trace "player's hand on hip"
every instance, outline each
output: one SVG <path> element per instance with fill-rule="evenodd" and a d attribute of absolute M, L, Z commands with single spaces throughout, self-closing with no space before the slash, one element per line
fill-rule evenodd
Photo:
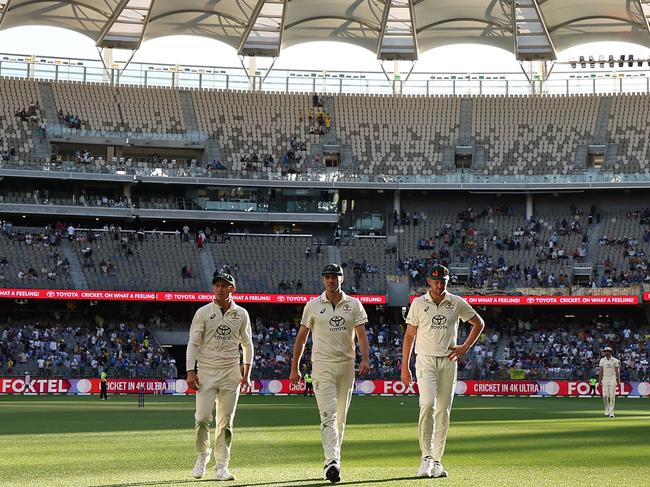
<path fill-rule="evenodd" d="M 413 383 L 413 378 L 410 369 L 406 368 L 405 370 L 404 367 L 401 371 L 401 378 L 400 376 L 401 382 L 402 382 L 407 385 L 409 385 Z"/>
<path fill-rule="evenodd" d="M 187 374 L 187 384 L 189 388 L 196 390 L 198 390 L 200 385 L 198 375 L 193 371 L 188 371 Z"/>
<path fill-rule="evenodd" d="M 296 370 L 292 370 L 289 378 L 291 383 L 294 384 L 298 384 L 302 378 L 300 371 Z"/>
<path fill-rule="evenodd" d="M 244 394 L 250 392 L 251 388 L 252 388 L 250 380 L 250 378 L 246 377 L 242 377 L 240 381 L 240 392 Z"/>
<path fill-rule="evenodd" d="M 451 352 L 449 353 L 448 358 L 453 361 L 457 361 L 466 353 L 468 349 L 462 345 L 458 345 L 451 348 Z"/>
<path fill-rule="evenodd" d="M 369 362 L 364 360 L 362 360 L 359 365 L 359 367 L 358 372 L 359 376 L 364 376 L 369 373 L 370 369 Z"/>

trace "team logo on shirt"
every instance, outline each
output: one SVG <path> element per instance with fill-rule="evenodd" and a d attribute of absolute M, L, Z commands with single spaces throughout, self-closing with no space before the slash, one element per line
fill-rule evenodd
<path fill-rule="evenodd" d="M 451 310 L 453 307 L 454 306 L 452 302 L 448 301 L 446 302 L 445 303 L 445 307 L 447 310 Z"/>
<path fill-rule="evenodd" d="M 209 318 L 211 320 L 215 318 L 216 317 L 216 313 L 212 314 Z"/>
<path fill-rule="evenodd" d="M 346 330 L 345 323 L 345 318 L 341 316 L 335 315 L 337 316 L 333 316 L 329 321 L 330 329 L 330 331 L 336 332 L 334 331 L 342 331 Z"/>
<path fill-rule="evenodd" d="M 324 307 L 320 310 L 320 314 L 324 314 L 326 310 L 326 308 Z"/>
<path fill-rule="evenodd" d="M 446 321 L 447 323 L 447 319 L 445 316 L 441 315 L 434 315 L 431 320 L 432 328 L 437 329 L 445 329 L 447 328 Z"/>
<path fill-rule="evenodd" d="M 427 311 L 431 308 L 428 306 L 427 305 L 424 309 L 425 314 L 427 312 L 429 312 Z"/>
<path fill-rule="evenodd" d="M 239 315 L 236 311 L 232 311 L 230 315 L 231 318 L 237 320 L 239 319 Z"/>
<path fill-rule="evenodd" d="M 348 304 L 345 304 L 342 309 L 343 312 L 350 312 L 352 311 L 352 307 Z"/>
<path fill-rule="evenodd" d="M 216 332 L 215 337 L 218 340 L 226 340 L 230 338 L 231 330 L 231 328 L 226 325 L 221 325 L 216 328 Z"/>

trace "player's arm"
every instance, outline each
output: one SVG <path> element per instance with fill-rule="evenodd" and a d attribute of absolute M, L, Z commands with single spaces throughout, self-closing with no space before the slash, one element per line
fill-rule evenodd
<path fill-rule="evenodd" d="M 301 374 L 299 370 L 300 361 L 304 352 L 305 345 L 310 331 L 305 325 L 301 325 L 296 337 L 292 359 L 290 380 L 293 384 L 297 384 L 301 379 Z"/>
<path fill-rule="evenodd" d="M 479 314 L 474 314 L 476 315 L 467 321 L 473 326 L 467 338 L 463 344 L 452 347 L 452 351 L 448 356 L 451 360 L 458 361 L 475 343 L 477 341 L 485 326 L 484 320 L 482 318 Z"/>
<path fill-rule="evenodd" d="M 620 380 L 620 366 L 615 368 L 616 378 L 616 382 L 617 386 L 619 386 L 621 381 Z"/>
<path fill-rule="evenodd" d="M 417 327 L 407 323 L 407 326 L 403 342 L 401 375 L 401 381 L 405 384 L 411 384 L 413 380 L 410 368 L 410 361 L 413 347 L 417 332 Z"/>
<path fill-rule="evenodd" d="M 599 366 L 598 381 L 600 383 L 602 383 L 603 373 L 603 367 L 601 366 Z"/>
<path fill-rule="evenodd" d="M 189 336 L 186 354 L 186 363 L 187 381 L 188 387 L 195 390 L 199 388 L 199 381 L 198 376 L 195 371 L 195 367 L 198 354 L 198 348 L 201 342 L 205 326 L 204 321 L 199 308 L 194 316 L 190 327 Z"/>
<path fill-rule="evenodd" d="M 245 319 L 243 323 L 243 328 L 241 338 L 241 343 L 243 359 L 243 364 L 242 377 L 240 381 L 241 393 L 247 393 L 251 388 L 251 370 L 254 352 L 252 337 L 252 328 L 249 315 L 245 312 Z"/>
<path fill-rule="evenodd" d="M 369 360 L 369 345 L 365 324 L 355 326 L 355 332 L 361 354 L 361 361 L 359 365 L 359 375 L 362 376 L 366 375 L 370 371 Z"/>

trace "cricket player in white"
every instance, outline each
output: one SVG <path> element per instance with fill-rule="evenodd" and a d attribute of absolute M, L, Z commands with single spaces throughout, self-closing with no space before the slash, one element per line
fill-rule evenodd
<path fill-rule="evenodd" d="M 605 357 L 600 360 L 599 365 L 599 381 L 601 385 L 602 393 L 604 404 L 604 414 L 611 418 L 615 418 L 614 411 L 615 401 L 617 389 L 620 384 L 620 361 L 612 356 L 613 351 L 611 347 L 607 346 L 603 350 Z"/>
<path fill-rule="evenodd" d="M 462 297 L 449 293 L 446 289 L 450 273 L 443 265 L 434 265 L 427 274 L 427 281 L 430 288 L 426 294 L 415 299 L 406 318 L 407 327 L 404 338 L 401 377 L 401 381 L 411 385 L 413 379 L 409 365 L 413 346 L 415 341 L 417 383 L 420 395 L 419 402 L 420 409 L 418 429 L 421 452 L 421 463 L 417 476 L 422 477 L 446 477 L 447 473 L 442 466 L 441 460 L 444 452 L 457 376 L 457 362 L 475 343 L 484 327 L 484 321 Z M 457 345 L 457 335 L 459 320 L 467 321 L 473 326 L 468 337 L 462 345 Z"/>
<path fill-rule="evenodd" d="M 234 476 L 228 470 L 232 437 L 234 415 L 240 391 L 246 394 L 250 389 L 250 378 L 253 350 L 251 324 L 248 312 L 233 301 L 232 295 L 235 289 L 235 280 L 230 274 L 216 273 L 212 280 L 214 297 L 212 302 L 198 309 L 193 318 L 189 334 L 186 364 L 188 387 L 197 390 L 195 421 L 197 460 L 192 474 L 196 478 L 203 478 L 211 456 L 209 428 L 216 404 L 215 455 L 215 472 L 217 480 L 234 480 Z M 243 353 L 243 372 L 240 367 L 240 343 Z M 198 374 L 194 369 L 198 364 Z"/>
<path fill-rule="evenodd" d="M 361 351 L 361 361 L 359 367 L 359 375 L 364 376 L 369 370 L 369 345 L 365 327 L 368 320 L 365 310 L 359 300 L 345 294 L 341 288 L 344 278 L 341 266 L 329 263 L 322 271 L 325 292 L 305 305 L 298 334 L 295 343 L 291 367 L 290 381 L 296 385 L 301 379 L 299 368 L 308 334 L 312 331 L 312 371 L 315 395 L 321 417 L 321 436 L 325 459 L 323 477 L 333 483 L 340 481 L 340 460 L 347 413 L 350 403 L 354 385 L 355 334 Z"/>

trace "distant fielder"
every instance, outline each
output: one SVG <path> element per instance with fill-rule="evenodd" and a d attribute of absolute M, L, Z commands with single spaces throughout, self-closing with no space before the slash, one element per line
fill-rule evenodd
<path fill-rule="evenodd" d="M 603 350 L 605 357 L 600 360 L 599 365 L 599 381 L 601 385 L 604 408 L 604 414 L 611 418 L 615 417 L 614 413 L 615 401 L 617 389 L 620 384 L 620 361 L 612 356 L 613 349 L 607 345 Z"/>
<path fill-rule="evenodd" d="M 322 271 L 322 277 L 325 290 L 320 296 L 305 305 L 299 331 L 296 338 L 291 367 L 290 381 L 296 385 L 301 379 L 299 368 L 306 341 L 310 332 L 312 332 L 313 347 L 311 356 L 313 365 L 312 371 L 315 395 L 321 418 L 321 437 L 325 458 L 323 478 L 333 483 L 340 481 L 340 473 L 341 447 L 343 439 L 347 414 L 354 386 L 355 334 L 357 339 L 362 358 L 359 367 L 359 375 L 364 376 L 369 370 L 369 345 L 365 327 L 368 320 L 365 310 L 359 300 L 344 293 L 341 288 L 344 277 L 342 267 L 336 264 L 328 264 Z"/>
<path fill-rule="evenodd" d="M 457 362 L 474 344 L 484 328 L 484 321 L 462 297 L 449 293 L 446 289 L 449 278 L 449 270 L 441 265 L 434 265 L 427 274 L 427 281 L 430 287 L 428 292 L 414 300 L 406 317 L 407 329 L 404 337 L 401 378 L 405 384 L 411 384 L 413 379 L 409 365 L 414 341 L 416 356 L 416 373 L 420 397 L 419 401 L 420 409 L 418 430 L 421 453 L 421 463 L 417 477 L 447 477 L 447 473 L 443 468 L 441 461 L 444 452 L 457 376 Z M 472 326 L 469 336 L 461 346 L 456 344 L 459 320 L 468 321 Z"/>
<path fill-rule="evenodd" d="M 245 393 L 250 389 L 250 378 L 253 349 L 250 317 L 247 311 L 233 301 L 232 295 L 235 289 L 235 280 L 230 274 L 216 273 L 212 279 L 214 298 L 212 302 L 198 309 L 193 318 L 189 334 L 186 364 L 188 387 L 197 390 L 195 421 L 197 459 L 193 472 L 195 478 L 203 478 L 211 456 L 209 427 L 216 404 L 215 458 L 216 462 L 215 471 L 217 481 L 234 480 L 235 476 L 228 471 L 233 431 L 233 421 L 240 390 Z M 240 343 L 243 351 L 243 373 L 240 367 Z M 194 369 L 198 363 L 198 374 Z"/>

